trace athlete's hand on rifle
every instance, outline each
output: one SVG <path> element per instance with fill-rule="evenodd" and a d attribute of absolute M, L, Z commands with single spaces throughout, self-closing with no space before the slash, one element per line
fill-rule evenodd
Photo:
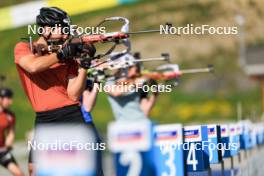
<path fill-rule="evenodd" d="M 65 44 L 59 51 L 58 49 L 57 56 L 60 61 L 60 62 L 64 62 L 68 60 L 73 59 L 75 57 L 77 57 L 81 55 L 81 53 L 83 46 L 79 44 L 71 43 L 69 43 Z"/>
<path fill-rule="evenodd" d="M 81 66 L 89 68 L 88 67 L 90 66 L 90 62 L 92 59 L 96 52 L 96 50 L 93 44 L 87 44 L 71 43 L 67 43 L 57 52 L 57 56 L 60 61 L 60 62 L 64 62 L 67 60 L 78 58 L 84 58 L 86 59 L 81 59 Z M 89 59 L 90 57 L 91 59 Z"/>
<path fill-rule="evenodd" d="M 94 58 L 96 51 L 96 49 L 93 44 L 89 44 L 88 42 L 88 44 L 84 44 L 82 47 L 81 53 L 80 66 L 85 69 L 88 69 L 90 67 L 91 63 L 91 62 Z"/>

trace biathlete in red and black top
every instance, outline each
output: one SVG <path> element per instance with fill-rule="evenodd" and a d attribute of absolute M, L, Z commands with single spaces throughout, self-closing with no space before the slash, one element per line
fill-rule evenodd
<path fill-rule="evenodd" d="M 25 92 L 36 114 L 36 118 L 35 122 L 36 126 L 43 124 L 83 124 L 95 131 L 95 128 L 92 122 L 88 123 L 85 122 L 81 111 L 79 99 L 85 87 L 87 72 L 78 61 L 76 57 L 82 53 L 84 48 L 91 58 L 95 54 L 96 50 L 92 44 L 86 44 L 86 47 L 71 43 L 66 44 L 56 52 L 40 55 L 35 54 L 31 51 L 29 43 L 24 42 L 20 42 L 16 44 L 14 51 L 16 67 Z M 70 28 L 70 19 L 66 12 L 56 7 L 51 7 L 47 8 L 41 8 L 40 13 L 36 18 L 37 25 L 44 28 L 44 32 L 40 36 L 33 44 L 34 45 L 40 44 L 44 45 L 57 44 L 63 44 L 69 37 L 69 33 L 65 33 L 65 28 Z M 102 169 L 97 167 L 97 175 L 102 175 Z M 29 170 L 32 174 L 32 163 L 29 159 Z"/>

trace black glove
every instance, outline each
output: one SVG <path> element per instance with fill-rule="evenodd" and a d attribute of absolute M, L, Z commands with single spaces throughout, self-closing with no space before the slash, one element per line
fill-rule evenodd
<path fill-rule="evenodd" d="M 80 62 L 80 66 L 85 69 L 88 69 L 90 67 L 91 63 L 91 62 L 94 58 L 96 51 L 96 49 L 93 44 L 84 44 L 82 47 L 81 51 L 81 55 L 80 57 L 82 58 Z"/>
<path fill-rule="evenodd" d="M 85 68 L 83 69 L 88 69 L 89 68 L 91 64 L 91 60 L 87 59 L 84 59 L 80 60 L 80 67 Z"/>
<path fill-rule="evenodd" d="M 65 62 L 67 60 L 73 59 L 75 57 L 81 56 L 79 55 L 81 54 L 83 47 L 84 46 L 78 43 L 69 43 L 65 45 L 57 52 L 57 56 L 60 61 L 61 62 Z"/>
<path fill-rule="evenodd" d="M 82 47 L 82 53 L 87 56 L 91 57 L 91 61 L 95 55 L 96 51 L 96 50 L 95 46 L 91 43 L 87 44 L 84 44 Z"/>

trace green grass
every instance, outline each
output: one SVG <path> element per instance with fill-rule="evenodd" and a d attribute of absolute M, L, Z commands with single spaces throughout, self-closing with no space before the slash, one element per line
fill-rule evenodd
<path fill-rule="evenodd" d="M 237 62 L 238 52 L 231 47 L 226 50 L 215 44 L 218 40 L 210 40 L 211 44 L 216 46 L 213 51 L 202 55 L 195 55 L 187 56 L 189 53 L 182 52 L 177 62 L 184 68 L 198 67 L 213 63 L 217 69 L 213 78 L 207 75 L 197 76 L 187 76 L 182 79 L 179 86 L 172 93 L 162 93 L 159 98 L 157 104 L 151 114 L 152 119 L 159 123 L 201 123 L 217 121 L 221 120 L 228 121 L 236 119 L 236 106 L 237 102 L 242 102 L 245 115 L 249 115 L 256 111 L 258 115 L 261 111 L 260 106 L 260 92 L 257 86 L 247 89 L 241 89 L 237 84 L 235 80 L 237 76 L 243 74 L 238 66 Z M 72 17 L 73 22 L 81 26 L 90 25 L 96 25 L 100 20 L 110 16 L 125 16 L 131 20 L 131 31 L 149 29 L 164 23 L 166 19 L 170 20 L 176 25 L 184 24 L 193 22 L 199 24 L 212 22 L 216 19 L 233 13 L 231 12 L 224 14 L 220 13 L 222 9 L 218 9 L 220 1 L 209 1 L 206 3 L 200 3 L 196 1 L 183 1 L 175 3 L 175 0 L 148 0 L 132 4 L 83 14 Z M 33 127 L 34 119 L 34 113 L 22 89 L 14 63 L 13 52 L 14 46 L 22 37 L 26 37 L 26 27 L 19 28 L 0 32 L 0 37 L 2 40 L 0 43 L 0 74 L 6 75 L 8 79 L 4 84 L 15 90 L 15 97 L 14 104 L 12 108 L 17 115 L 17 140 L 24 140 L 25 132 Z M 112 113 L 105 94 L 100 92 L 96 106 L 93 112 L 94 120 L 96 125 L 100 131 L 105 132 L 107 123 L 113 119 Z M 211 78 L 220 84 L 210 91 L 199 89 L 196 91 L 189 92 L 185 90 L 194 81 Z M 141 38 L 150 39 L 154 38 L 149 45 L 156 49 L 163 47 L 167 52 L 167 46 L 177 44 L 177 40 L 169 43 L 167 45 L 159 44 L 159 36 L 155 35 L 140 36 L 132 36 L 132 45 L 137 46 L 142 42 Z M 145 55 L 152 54 L 152 50 L 148 49 L 142 49 Z M 255 40 L 257 44 L 263 43 L 264 39 L 260 37 Z M 175 51 L 170 49 L 171 52 L 181 52 L 181 50 L 175 47 Z M 202 46 L 198 45 L 196 50 L 203 49 Z M 110 26 L 110 31 L 117 28 L 113 26 Z M 193 42 L 190 38 L 186 37 L 186 41 Z M 178 16 L 182 16 L 181 20 L 176 20 Z M 188 49 L 189 43 L 184 47 Z"/>

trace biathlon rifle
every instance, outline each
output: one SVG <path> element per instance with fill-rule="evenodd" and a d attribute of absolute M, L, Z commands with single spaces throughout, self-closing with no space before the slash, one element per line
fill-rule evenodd
<path fill-rule="evenodd" d="M 104 79 L 115 76 L 112 74 L 108 74 L 105 72 L 110 71 L 122 70 L 124 71 L 128 69 L 128 68 L 137 64 L 137 63 L 150 62 L 154 62 L 161 61 L 170 62 L 170 58 L 168 53 L 162 53 L 160 57 L 147 58 L 139 59 L 140 58 L 139 53 L 135 53 L 137 54 L 139 58 L 131 60 L 131 59 L 124 57 L 115 58 L 112 57 L 103 62 L 94 64 L 95 65 L 91 65 L 88 71 L 89 76 L 92 77 L 100 82 Z"/>
<path fill-rule="evenodd" d="M 213 72 L 214 68 L 213 69 L 213 65 L 208 65 L 207 67 L 203 68 L 185 69 L 180 70 L 178 64 L 166 64 L 156 68 L 156 71 L 152 72 L 144 72 L 144 70 L 141 74 L 141 76 L 146 77 L 149 79 L 153 79 L 157 81 L 174 81 L 174 85 L 178 85 L 178 78 L 179 78 L 184 75 L 189 74 L 204 73 L 208 73 Z"/>
<path fill-rule="evenodd" d="M 162 82 L 173 81 L 174 86 L 178 85 L 179 78 L 184 75 L 189 74 L 204 73 L 208 73 L 213 72 L 213 65 L 208 65 L 208 67 L 204 68 L 186 69 L 180 70 L 178 65 L 176 64 L 167 64 L 157 67 L 155 71 L 142 70 L 140 75 L 131 79 L 119 81 L 120 82 L 118 83 L 123 82 L 127 83 L 135 81 L 133 80 L 141 77 L 149 80 L 154 80 L 158 82 Z"/>
<path fill-rule="evenodd" d="M 63 47 L 64 44 L 70 43 L 74 43 L 82 45 L 86 44 L 101 43 L 110 43 L 108 42 L 115 43 L 104 53 L 98 54 L 93 57 L 85 58 L 91 60 L 95 59 L 99 59 L 103 57 L 111 54 L 115 49 L 117 45 L 121 44 L 126 46 L 126 49 L 120 53 L 119 54 L 125 53 L 129 52 L 131 48 L 130 45 L 129 39 L 131 35 L 137 34 L 156 33 L 160 32 L 160 30 L 158 29 L 129 32 L 129 21 L 127 18 L 121 17 L 111 17 L 105 19 L 99 23 L 96 27 L 99 27 L 106 22 L 113 21 L 119 21 L 124 23 L 120 30 L 121 31 L 102 34 L 82 34 L 78 35 L 77 32 L 75 35 L 71 35 L 69 39 L 63 44 L 58 45 L 40 46 L 35 46 L 31 45 L 38 54 L 42 55 L 47 53 L 56 52 Z M 172 26 L 169 22 L 165 24 L 169 27 L 168 28 Z"/>
<path fill-rule="evenodd" d="M 105 61 L 102 62 L 97 64 L 91 65 L 91 67 L 89 68 L 93 69 L 93 68 L 101 70 L 109 70 L 124 69 L 133 66 L 138 63 L 148 62 L 159 61 L 163 61 L 170 62 L 170 58 L 168 53 L 162 53 L 160 57 L 147 58 L 141 59 L 136 59 L 132 60 L 128 58 L 127 59 L 125 58 L 121 60 L 121 55 L 119 58 L 113 57 L 111 57 Z M 101 66 L 103 67 L 100 67 Z"/>

